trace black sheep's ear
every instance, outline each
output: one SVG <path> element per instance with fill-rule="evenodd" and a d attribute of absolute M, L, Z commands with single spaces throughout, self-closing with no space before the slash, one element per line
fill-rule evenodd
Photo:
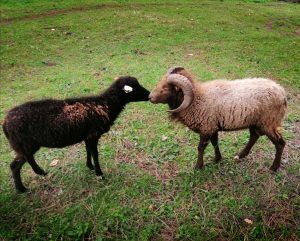
<path fill-rule="evenodd" d="M 133 88 L 132 87 L 128 85 L 124 85 L 123 90 L 125 93 L 129 93 L 133 91 Z"/>

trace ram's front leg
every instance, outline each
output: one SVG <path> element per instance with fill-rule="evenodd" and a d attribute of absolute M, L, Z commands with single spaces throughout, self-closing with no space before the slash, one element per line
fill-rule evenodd
<path fill-rule="evenodd" d="M 197 162 L 195 166 L 195 169 L 199 169 L 203 168 L 204 164 L 203 160 L 203 156 L 205 148 L 206 148 L 210 141 L 210 136 L 202 135 L 200 135 L 200 141 L 198 147 L 198 158 Z"/>
<path fill-rule="evenodd" d="M 217 162 L 219 162 L 222 158 L 222 156 L 219 148 L 218 139 L 218 132 L 216 131 L 211 137 L 211 139 L 210 139 L 213 146 L 214 147 L 215 157 L 214 161 Z"/>

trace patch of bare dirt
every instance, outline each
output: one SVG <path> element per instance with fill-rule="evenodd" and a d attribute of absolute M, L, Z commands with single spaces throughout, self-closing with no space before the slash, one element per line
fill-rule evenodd
<path fill-rule="evenodd" d="M 273 28 L 273 21 L 271 20 L 269 20 L 266 25 L 266 27 L 270 32 Z"/>
<path fill-rule="evenodd" d="M 53 66 L 57 66 L 55 65 L 57 64 L 52 61 L 42 61 L 43 64 L 50 67 Z"/>
<path fill-rule="evenodd" d="M 295 34 L 299 36 L 300 36 L 300 29 L 299 27 L 296 31 L 295 29 Z"/>
<path fill-rule="evenodd" d="M 167 241 L 172 241 L 176 239 L 176 232 L 179 226 L 176 220 L 169 220 L 165 222 L 165 225 L 161 232 L 161 236 L 162 240 Z"/>
<path fill-rule="evenodd" d="M 156 178 L 157 179 L 164 182 L 169 180 L 172 179 L 177 176 L 179 172 L 178 167 L 175 163 L 171 162 L 167 162 L 164 164 L 160 166 L 156 163 L 152 162 L 148 156 L 144 151 L 139 151 L 136 155 L 126 154 L 119 152 L 117 153 L 116 160 L 119 162 L 123 162 L 133 164 L 145 171 Z M 131 149 L 134 147 L 134 143 L 128 140 L 123 140 L 122 145 L 125 149 Z"/>
<path fill-rule="evenodd" d="M 82 157 L 81 156 L 81 154 L 79 150 L 83 147 L 81 145 L 80 143 L 78 144 L 73 145 L 69 147 L 68 146 L 68 151 L 66 151 L 66 155 L 63 161 L 63 162 L 67 163 L 68 162 L 73 162 L 74 159 Z"/>
<path fill-rule="evenodd" d="M 90 5 L 86 6 L 69 8 L 65 9 L 61 9 L 53 10 L 45 12 L 22 16 L 9 18 L 0 20 L 0 23 L 11 23 L 16 21 L 25 20 L 32 20 L 41 18 L 54 16 L 62 14 L 72 13 L 85 11 L 101 9 L 118 8 L 133 8 L 149 6 L 158 6 L 165 5 L 164 3 L 140 4 L 137 3 L 124 6 L 125 5 L 119 4 L 112 4 L 106 3 L 104 4 L 100 4 L 92 6 Z"/>
<path fill-rule="evenodd" d="M 5 19 L 1 20 L 1 23 L 10 23 L 15 21 L 24 20 L 29 20 L 38 19 L 44 17 L 50 16 L 54 16 L 62 14 L 77 12 L 86 11 L 86 10 L 101 9 L 105 8 L 120 7 L 120 5 L 108 4 L 98 4 L 100 5 L 92 6 L 76 7 L 65 9 L 53 10 L 46 12 L 39 13 L 35 14 L 22 16 Z"/>
<path fill-rule="evenodd" d="M 116 158 L 117 162 L 123 162 L 133 164 L 145 171 L 156 178 L 157 179 L 164 182 L 169 180 L 172 179 L 177 176 L 179 172 L 178 169 L 177 165 L 174 163 L 167 162 L 167 163 L 160 166 L 157 164 L 153 162 L 149 161 L 149 158 L 147 158 L 145 153 L 141 152 L 138 155 L 134 156 L 128 155 L 118 152 Z"/>

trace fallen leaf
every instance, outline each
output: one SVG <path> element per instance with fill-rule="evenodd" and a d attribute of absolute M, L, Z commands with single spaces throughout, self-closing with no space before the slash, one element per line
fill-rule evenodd
<path fill-rule="evenodd" d="M 55 66 L 56 64 L 50 60 L 48 61 L 42 61 L 42 63 L 48 66 Z"/>
<path fill-rule="evenodd" d="M 244 220 L 247 224 L 252 225 L 253 223 L 254 222 L 250 219 L 246 218 Z"/>
<path fill-rule="evenodd" d="M 57 165 L 59 161 L 59 159 L 54 159 L 50 164 L 51 167 L 53 167 Z"/>
<path fill-rule="evenodd" d="M 63 190 L 61 189 L 60 188 L 57 194 L 60 195 L 63 193 Z"/>

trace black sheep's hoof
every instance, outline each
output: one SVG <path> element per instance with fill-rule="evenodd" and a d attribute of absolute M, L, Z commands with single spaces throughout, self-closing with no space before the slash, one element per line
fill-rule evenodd
<path fill-rule="evenodd" d="M 42 171 L 42 172 L 38 174 L 44 176 L 45 176 L 49 173 L 48 172 Z"/>
<path fill-rule="evenodd" d="M 94 170 L 94 166 L 92 165 L 87 165 L 87 166 L 90 170 Z"/>
<path fill-rule="evenodd" d="M 105 179 L 103 175 L 97 175 L 96 179 L 97 177 L 97 180 L 101 180 L 99 179 L 104 180 Z"/>
<path fill-rule="evenodd" d="M 278 170 L 279 166 L 273 166 L 273 164 L 270 168 L 271 171 L 276 172 Z"/>
<path fill-rule="evenodd" d="M 222 157 L 215 157 L 214 160 L 215 163 L 217 163 L 221 161 L 222 159 Z"/>
<path fill-rule="evenodd" d="M 24 187 L 18 187 L 17 189 L 17 193 L 24 193 L 29 190 L 23 186 Z"/>
<path fill-rule="evenodd" d="M 100 170 L 100 172 L 96 172 L 96 176 L 103 176 L 103 174 Z"/>
<path fill-rule="evenodd" d="M 43 175 L 44 176 L 48 174 L 47 172 L 46 172 L 42 169 L 34 169 L 34 172 L 38 175 Z"/>

